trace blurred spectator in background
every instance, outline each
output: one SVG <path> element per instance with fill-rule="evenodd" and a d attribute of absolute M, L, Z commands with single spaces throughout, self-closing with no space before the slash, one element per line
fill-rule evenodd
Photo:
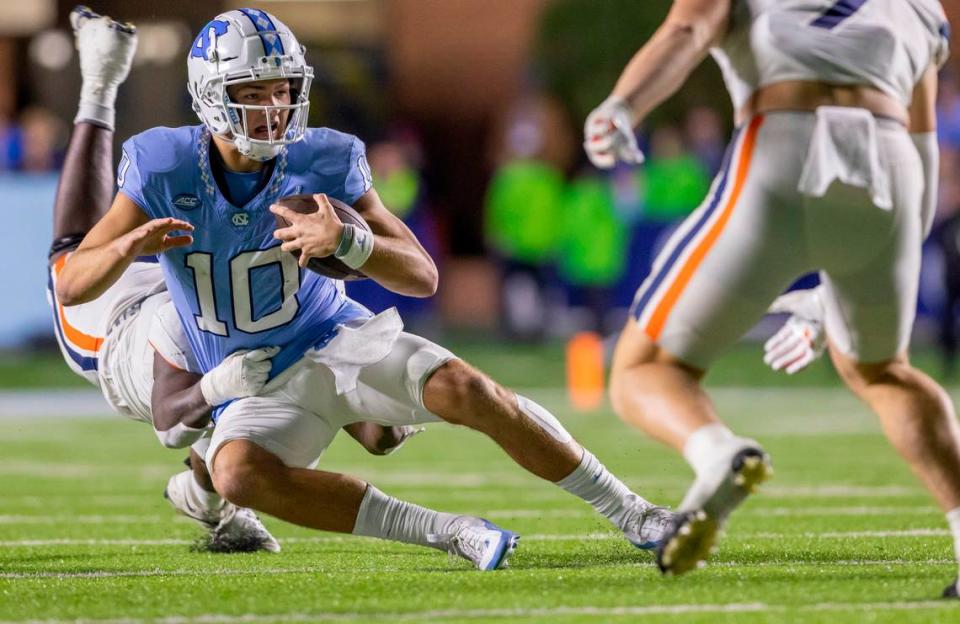
<path fill-rule="evenodd" d="M 937 130 L 940 147 L 940 172 L 936 221 L 928 241 L 939 250 L 942 261 L 941 282 L 943 301 L 939 313 L 937 338 L 943 361 L 943 372 L 946 377 L 952 377 L 956 374 L 958 350 L 960 346 L 957 331 L 957 323 L 960 307 L 960 178 L 955 174 L 960 168 L 960 88 L 955 77 L 945 70 L 941 76 L 938 95 L 937 116 Z M 927 273 L 938 273 L 925 267 Z"/>
<path fill-rule="evenodd" d="M 61 165 L 62 153 L 66 137 L 66 127 L 63 121 L 44 108 L 36 107 L 28 107 L 19 116 L 18 123 L 0 122 L 0 170 L 30 172 L 48 172 L 57 171 Z"/>
<path fill-rule="evenodd" d="M 20 152 L 22 145 L 21 133 L 19 127 L 14 124 L 12 119 L 4 116 L 0 118 L 0 172 L 15 170 L 17 165 L 20 161 Z"/>
<path fill-rule="evenodd" d="M 958 350 L 957 319 L 960 303 L 960 180 L 954 173 L 960 169 L 960 151 L 949 143 L 942 143 L 940 154 L 941 173 L 938 200 L 938 219 L 930 236 L 931 241 L 939 247 L 943 260 L 943 305 L 940 314 L 938 340 L 943 359 L 943 368 L 945 377 L 953 377 L 956 372 Z"/>
<path fill-rule="evenodd" d="M 723 121 L 716 110 L 703 106 L 699 106 L 690 110 L 685 121 L 685 135 L 691 151 L 705 169 L 709 177 L 713 177 L 720 169 L 726 147 L 726 133 Z"/>
<path fill-rule="evenodd" d="M 65 144 L 66 134 L 64 122 L 47 110 L 39 107 L 31 107 L 24 110 L 20 117 L 20 125 L 23 144 L 21 155 L 20 170 L 30 172 L 46 172 L 59 170 L 62 162 L 62 152 Z"/>
<path fill-rule="evenodd" d="M 503 331 L 509 336 L 529 340 L 542 338 L 559 299 L 552 288 L 552 264 L 556 258 L 559 231 L 565 188 L 564 172 L 572 152 L 572 142 L 563 139 L 570 134 L 563 117 L 562 109 L 551 99 L 531 94 L 517 102 L 509 111 L 495 136 L 493 155 L 495 170 L 485 199 L 485 234 L 487 242 L 499 261 L 501 272 L 501 322 Z"/>
<path fill-rule="evenodd" d="M 423 152 L 417 135 L 409 128 L 399 128 L 392 131 L 387 140 L 374 144 L 368 148 L 367 154 L 374 185 L 385 207 L 404 222 L 408 226 L 437 264 L 441 264 L 439 237 L 436 222 L 428 208 L 421 173 L 423 162 Z M 436 327 L 433 317 L 434 311 L 434 298 L 426 299 L 407 297 L 392 292 L 382 287 L 372 280 L 347 282 L 348 295 L 377 313 L 394 306 L 398 309 L 410 331 L 431 333 Z"/>
<path fill-rule="evenodd" d="M 946 71 L 941 74 L 939 85 L 937 113 L 937 134 L 941 149 L 948 148 L 960 148 L 960 87 L 955 76 Z"/>
<path fill-rule="evenodd" d="M 673 223 L 685 217 L 696 208 L 709 189 L 709 174 L 706 168 L 694 154 L 686 150 L 681 133 L 673 125 L 663 125 L 653 130 L 647 162 L 638 171 L 643 189 L 643 214 L 645 219 L 660 222 Z"/>
<path fill-rule="evenodd" d="M 557 268 L 560 276 L 569 289 L 569 303 L 576 308 L 583 307 L 589 312 L 589 319 L 575 329 L 588 329 L 604 333 L 608 330 L 607 313 L 613 306 L 613 288 L 624 274 L 629 238 L 628 225 L 617 211 L 613 196 L 613 189 L 608 179 L 592 168 L 582 172 L 569 184 L 564 193 L 558 236 Z"/>

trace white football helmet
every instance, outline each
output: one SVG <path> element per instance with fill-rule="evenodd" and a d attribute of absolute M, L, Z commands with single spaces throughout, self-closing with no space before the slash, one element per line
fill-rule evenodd
<path fill-rule="evenodd" d="M 270 13 L 255 9 L 238 9 L 222 13 L 205 25 L 193 43 L 188 58 L 188 89 L 193 101 L 193 109 L 211 132 L 234 143 L 241 154 L 259 161 L 265 161 L 276 157 L 285 145 L 297 142 L 303 138 L 307 123 L 310 87 L 313 77 L 313 68 L 306 64 L 305 50 L 288 27 Z M 226 87 L 237 84 L 286 78 L 291 81 L 291 103 L 287 105 L 267 106 L 236 103 L 230 100 Z M 250 138 L 247 116 L 252 111 L 266 114 L 268 128 L 267 139 Z M 271 123 L 282 111 L 287 111 L 287 123 L 281 138 L 276 138 Z"/>

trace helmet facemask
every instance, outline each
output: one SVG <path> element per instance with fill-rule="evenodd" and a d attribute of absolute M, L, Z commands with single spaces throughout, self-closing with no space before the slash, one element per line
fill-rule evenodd
<path fill-rule="evenodd" d="M 309 88 L 313 77 L 311 68 L 286 70 L 281 66 L 278 71 L 261 72 L 253 69 L 233 75 L 228 75 L 219 85 L 217 98 L 226 111 L 226 118 L 229 128 L 227 133 L 217 133 L 222 138 L 233 143 L 241 154 L 258 161 L 270 160 L 278 155 L 283 146 L 298 142 L 303 138 L 307 125 L 309 109 Z M 228 87 L 283 78 L 290 81 L 290 104 L 273 104 L 267 105 L 238 103 L 229 98 Z M 264 117 L 268 136 L 262 139 L 253 137 L 252 117 Z M 279 136 L 276 127 L 278 123 L 284 126 Z"/>

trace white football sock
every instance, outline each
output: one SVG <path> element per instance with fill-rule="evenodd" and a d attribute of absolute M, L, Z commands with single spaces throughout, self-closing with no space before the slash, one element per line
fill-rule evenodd
<path fill-rule="evenodd" d="M 459 516 L 432 510 L 388 496 L 369 483 L 360 506 L 353 534 L 403 542 L 436 548 L 442 548 L 444 544 L 428 540 L 429 535 L 441 535 L 447 532 L 450 523 Z"/>
<path fill-rule="evenodd" d="M 223 500 L 216 492 L 210 492 L 204 489 L 197 481 L 194 477 L 192 471 L 188 470 L 189 477 L 184 477 L 186 496 L 189 502 L 194 508 L 199 509 L 211 514 L 216 514 L 219 510 Z"/>
<path fill-rule="evenodd" d="M 115 120 L 115 111 L 114 104 L 117 90 L 114 86 L 112 95 L 99 95 L 95 101 L 93 98 L 84 99 L 82 94 L 74 122 L 76 123 L 83 122 L 93 123 L 109 130 L 114 130 Z M 86 83 L 82 88 L 82 92 L 87 88 Z"/>
<path fill-rule="evenodd" d="M 683 447 L 683 456 L 698 476 L 707 471 L 712 470 L 718 461 L 722 460 L 727 453 L 731 443 L 737 439 L 731 430 L 722 423 L 713 423 L 700 427 L 689 436 Z"/>
<path fill-rule="evenodd" d="M 625 523 L 638 503 L 642 506 L 653 506 L 651 503 L 631 492 L 628 487 L 607 470 L 592 453 L 583 448 L 583 456 L 580 463 L 570 475 L 555 483 L 561 488 L 587 502 L 622 531 L 625 527 Z"/>
<path fill-rule="evenodd" d="M 946 517 L 954 542 L 954 550 L 956 559 L 960 564 L 960 506 L 946 513 Z"/>

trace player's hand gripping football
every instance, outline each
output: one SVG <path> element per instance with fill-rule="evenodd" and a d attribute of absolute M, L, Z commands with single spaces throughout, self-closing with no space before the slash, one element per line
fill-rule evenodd
<path fill-rule="evenodd" d="M 629 105 L 620 97 L 610 96 L 589 114 L 586 120 L 584 130 L 584 148 L 591 162 L 598 168 L 605 169 L 613 167 L 618 160 L 630 164 L 640 164 L 644 162 L 644 155 L 638 146 L 633 126 Z"/>
<path fill-rule="evenodd" d="M 299 263 L 300 267 L 306 267 L 310 258 L 321 258 L 333 255 L 340 243 L 344 227 L 325 194 L 316 194 L 311 197 L 316 202 L 318 209 L 314 212 L 306 214 L 298 212 L 280 204 L 274 204 L 269 207 L 271 212 L 284 218 L 291 224 L 287 227 L 274 231 L 274 237 L 282 241 L 281 250 L 288 252 L 300 250 Z"/>
<path fill-rule="evenodd" d="M 771 313 L 787 313 L 791 314 L 785 325 L 764 344 L 764 362 L 775 371 L 783 370 L 788 374 L 792 375 L 804 369 L 821 356 L 825 347 L 825 340 L 823 328 L 823 311 L 819 288 L 790 292 L 777 298 L 767 311 Z"/>
<path fill-rule="evenodd" d="M 217 366 L 205 374 L 200 380 L 200 388 L 206 402 L 213 407 L 235 399 L 258 395 L 267 381 L 272 365 L 271 358 L 279 352 L 280 347 L 268 347 L 247 351 L 237 351 L 229 355 Z"/>
<path fill-rule="evenodd" d="M 195 228 L 190 223 L 177 219 L 169 218 L 153 219 L 122 236 L 116 242 L 117 249 L 123 258 L 134 258 L 138 256 L 151 255 L 162 253 L 170 249 L 190 245 L 193 241 L 193 237 L 189 233 Z M 182 234 L 173 234 L 178 231 L 187 233 Z"/>

